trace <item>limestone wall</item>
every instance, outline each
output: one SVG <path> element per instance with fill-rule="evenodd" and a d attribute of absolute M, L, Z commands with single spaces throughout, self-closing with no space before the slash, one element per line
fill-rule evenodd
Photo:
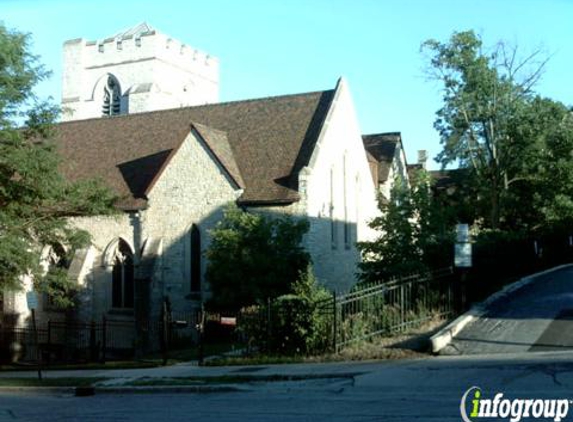
<path fill-rule="evenodd" d="M 309 164 L 299 175 L 299 190 L 302 200 L 289 206 L 277 207 L 265 207 L 266 212 L 276 215 L 287 214 L 307 217 L 310 224 L 310 229 L 304 240 L 306 248 L 311 255 L 315 274 L 319 281 L 329 288 L 341 292 L 349 290 L 356 281 L 357 264 L 361 258 L 355 245 L 357 241 L 373 239 L 375 234 L 366 224 L 378 213 L 374 186 L 362 141 L 361 134 L 348 87 L 342 79 L 337 88 L 335 98 Z"/>
<path fill-rule="evenodd" d="M 334 101 L 307 169 L 302 172 L 300 186 L 305 199 L 306 214 L 312 222 L 307 241 L 307 246 L 312 255 L 317 276 L 336 291 L 347 291 L 356 281 L 357 264 L 360 258 L 355 242 L 373 238 L 374 232 L 366 225 L 377 213 L 375 190 L 361 137 L 361 133 L 348 87 L 344 80 L 339 80 Z"/>
<path fill-rule="evenodd" d="M 112 281 L 110 252 L 119 238 L 125 240 L 135 254 L 137 266 L 141 250 L 146 248 L 152 240 L 161 239 L 163 255 L 154 271 L 151 289 L 151 307 L 152 318 L 158 316 L 162 298 L 166 295 L 170 296 L 174 311 L 189 311 L 198 305 L 198 298 L 190 298 L 190 228 L 193 223 L 198 225 L 202 234 L 201 245 L 204 252 L 211 241 L 208 232 L 221 217 L 224 206 L 238 197 L 241 191 L 229 180 L 223 168 L 217 164 L 214 158 L 203 142 L 192 132 L 171 159 L 170 163 L 149 194 L 148 209 L 140 212 L 122 213 L 115 216 L 104 216 L 72 219 L 71 223 L 76 227 L 88 231 L 92 238 L 92 246 L 82 253 L 74 273 L 81 292 L 78 298 L 81 304 L 77 311 L 78 318 L 85 321 L 100 320 L 103 315 L 113 319 L 133 320 L 133 311 L 112 309 L 111 296 Z M 15 293 L 13 300 L 19 313 L 25 316 L 25 291 Z M 206 263 L 203 259 L 201 272 L 204 276 Z M 44 315 L 47 319 L 50 315 L 44 311 Z"/>
<path fill-rule="evenodd" d="M 228 177 L 226 172 L 217 162 L 215 158 L 197 134 L 193 132 L 189 136 L 153 188 L 149 196 L 149 208 L 143 215 L 144 238 L 160 236 L 163 240 L 163 268 L 164 292 L 172 298 L 174 308 L 182 309 L 189 308 L 189 300 L 183 299 L 190 294 L 190 231 L 192 224 L 198 224 L 201 234 L 201 247 L 204 252 L 210 244 L 209 230 L 222 218 L 222 213 L 226 204 L 237 199 L 241 191 Z M 201 259 L 201 273 L 204 277 L 206 265 L 205 259 Z"/>

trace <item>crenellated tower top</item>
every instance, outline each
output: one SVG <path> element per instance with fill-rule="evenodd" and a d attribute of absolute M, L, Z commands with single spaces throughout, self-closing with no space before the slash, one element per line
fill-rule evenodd
<path fill-rule="evenodd" d="M 73 120 L 128 113 L 132 113 L 213 103 L 218 101 L 219 82 L 219 66 L 218 59 L 174 39 L 156 30 L 145 22 L 106 38 L 90 41 L 81 38 L 65 41 L 63 48 L 63 67 L 62 104 L 64 111 L 63 120 Z"/>

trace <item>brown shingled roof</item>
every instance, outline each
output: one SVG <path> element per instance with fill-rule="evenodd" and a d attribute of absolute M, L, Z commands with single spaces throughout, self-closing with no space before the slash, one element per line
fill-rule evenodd
<path fill-rule="evenodd" d="M 57 143 L 64 175 L 72 180 L 91 178 L 100 178 L 124 199 L 119 205 L 125 208 L 140 207 L 149 190 L 176 150 L 194 127 L 235 182 L 245 189 L 240 201 L 246 203 L 288 203 L 298 200 L 297 174 L 301 167 L 307 164 L 334 96 L 334 90 L 216 104 L 62 123 L 57 126 Z"/>
<path fill-rule="evenodd" d="M 378 163 L 378 176 L 377 178 L 380 183 L 384 183 L 388 178 L 390 170 L 395 153 L 397 143 L 401 142 L 401 136 L 400 132 L 392 132 L 388 133 L 375 134 L 367 135 L 363 135 L 362 137 L 364 145 L 368 153 L 375 158 Z"/>
<path fill-rule="evenodd" d="M 238 166 L 235 160 L 232 149 L 228 141 L 228 138 L 226 133 L 198 123 L 193 123 L 194 128 L 198 131 L 200 136 L 207 144 L 211 151 L 230 175 L 235 183 L 241 188 L 245 188 L 245 184 L 242 177 Z"/>
<path fill-rule="evenodd" d="M 470 173 L 469 169 L 462 168 L 460 169 L 445 169 L 437 171 L 429 171 L 430 175 L 434 182 L 433 186 L 435 190 L 452 191 L 460 188 L 467 184 Z"/>

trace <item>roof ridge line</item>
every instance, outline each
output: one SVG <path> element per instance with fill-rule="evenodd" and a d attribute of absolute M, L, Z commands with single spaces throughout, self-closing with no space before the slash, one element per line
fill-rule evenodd
<path fill-rule="evenodd" d="M 58 122 L 57 125 L 98 120 L 104 120 L 108 121 L 114 119 L 133 118 L 137 116 L 147 115 L 156 113 L 159 114 L 171 112 L 179 110 L 223 106 L 241 103 L 246 103 L 259 101 L 280 99 L 299 96 L 305 96 L 333 91 L 333 88 L 328 90 L 320 90 L 300 93 L 279 95 L 240 100 L 234 100 L 222 102 L 212 103 L 202 105 L 190 106 L 157 110 L 153 110 L 128 114 L 124 114 L 112 116 L 106 116 L 94 117 L 83 119 L 70 120 Z"/>
<path fill-rule="evenodd" d="M 393 131 L 391 132 L 382 132 L 366 134 L 362 134 L 363 137 L 369 137 L 387 135 L 397 135 L 401 136 L 401 132 L 399 131 Z"/>

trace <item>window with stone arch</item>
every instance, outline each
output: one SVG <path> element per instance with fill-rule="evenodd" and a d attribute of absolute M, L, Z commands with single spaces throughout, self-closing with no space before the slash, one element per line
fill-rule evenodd
<path fill-rule="evenodd" d="M 119 83 L 116 77 L 112 75 L 108 75 L 104 88 L 103 99 L 102 114 L 105 116 L 110 116 L 117 115 L 121 114 L 121 88 Z"/>
<path fill-rule="evenodd" d="M 130 247 L 123 239 L 119 239 L 112 262 L 112 307 L 118 309 L 131 309 L 134 305 L 134 269 L 133 254 Z"/>
<path fill-rule="evenodd" d="M 192 224 L 190 232 L 190 289 L 191 293 L 200 293 L 201 289 L 201 233 L 198 224 Z"/>

